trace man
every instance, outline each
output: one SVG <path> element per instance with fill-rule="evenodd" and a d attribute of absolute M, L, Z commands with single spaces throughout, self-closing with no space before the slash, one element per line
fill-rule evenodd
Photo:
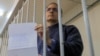
<path fill-rule="evenodd" d="M 46 19 L 47 23 L 46 21 L 47 25 L 47 29 L 46 36 L 47 46 L 46 50 L 47 48 L 47 56 L 60 56 L 60 50 L 59 41 L 60 43 L 59 38 L 59 29 L 58 25 L 59 27 L 58 22 L 58 8 L 57 10 L 58 5 L 57 4 L 53 2 L 54 3 L 51 3 L 47 6 L 46 11 Z M 68 26 L 62 25 L 63 29 L 64 41 L 64 52 L 65 56 L 81 56 L 83 50 L 83 46 L 80 34 L 77 28 L 76 27 L 72 25 Z M 43 54 L 43 27 L 40 23 L 39 25 L 37 25 L 35 30 L 37 31 L 38 35 L 38 50 L 39 56 L 42 56 Z"/>

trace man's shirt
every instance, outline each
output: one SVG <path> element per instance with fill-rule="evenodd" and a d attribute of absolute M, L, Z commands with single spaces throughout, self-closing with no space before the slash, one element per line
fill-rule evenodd
<path fill-rule="evenodd" d="M 83 50 L 83 46 L 80 34 L 78 30 L 75 26 L 72 25 L 68 26 L 62 25 L 63 29 L 63 34 L 64 38 L 63 36 L 64 42 L 64 55 L 67 56 L 81 56 Z M 46 46 L 47 48 L 46 47 L 47 51 L 45 52 L 47 52 L 47 56 L 60 56 L 60 46 L 59 41 L 60 43 L 59 38 L 59 27 L 58 26 L 60 25 L 56 24 L 49 27 L 49 35 L 52 41 L 51 44 L 51 46 Z M 43 54 L 43 42 L 38 35 L 38 41 L 37 39 L 38 43 L 38 54 L 44 55 Z"/>

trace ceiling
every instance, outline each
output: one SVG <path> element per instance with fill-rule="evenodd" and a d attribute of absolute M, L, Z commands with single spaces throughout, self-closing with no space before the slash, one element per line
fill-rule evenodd
<path fill-rule="evenodd" d="M 0 8 L 2 8 L 6 11 L 10 10 L 14 2 L 14 0 L 0 0 Z"/>

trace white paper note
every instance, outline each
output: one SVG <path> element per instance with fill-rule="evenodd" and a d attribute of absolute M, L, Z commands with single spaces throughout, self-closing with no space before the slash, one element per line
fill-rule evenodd
<path fill-rule="evenodd" d="M 8 56 L 28 56 L 26 55 L 31 56 L 37 56 L 37 32 L 34 30 L 36 25 L 35 23 L 24 23 L 20 24 L 10 24 L 8 30 L 9 35 L 8 46 Z"/>

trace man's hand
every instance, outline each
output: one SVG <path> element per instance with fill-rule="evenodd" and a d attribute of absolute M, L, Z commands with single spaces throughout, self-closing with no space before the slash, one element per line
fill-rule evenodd
<path fill-rule="evenodd" d="M 43 40 L 43 25 L 42 24 L 38 24 L 35 28 L 35 29 L 37 32 L 40 38 Z M 47 27 L 46 29 L 46 39 L 47 45 L 51 45 L 51 38 L 49 36 L 49 31 Z"/>
<path fill-rule="evenodd" d="M 43 25 L 42 24 L 38 24 L 35 28 L 35 29 L 37 32 L 39 36 L 39 38 L 40 36 L 42 40 L 43 38 Z"/>
<path fill-rule="evenodd" d="M 43 56 L 39 54 L 38 56 Z"/>

